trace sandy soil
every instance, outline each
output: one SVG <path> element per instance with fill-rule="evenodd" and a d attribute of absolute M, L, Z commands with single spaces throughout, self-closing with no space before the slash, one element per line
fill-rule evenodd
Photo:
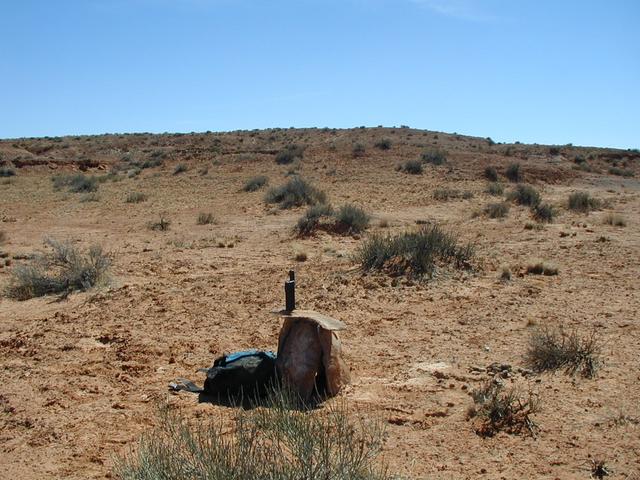
<path fill-rule="evenodd" d="M 43 247 L 43 238 L 70 239 L 83 249 L 96 242 L 114 254 L 110 285 L 60 300 L 50 296 L 21 302 L 0 298 L 0 476 L 7 478 L 108 478 L 115 457 L 135 445 L 141 433 L 155 426 L 157 401 L 165 399 L 191 416 L 229 413 L 224 407 L 198 403 L 195 394 L 169 394 L 167 384 L 178 376 L 203 381 L 195 369 L 208 366 L 221 353 L 248 348 L 276 349 L 280 320 L 268 312 L 283 305 L 282 283 L 290 267 L 297 271 L 299 306 L 331 314 L 349 325 L 341 336 L 354 381 L 342 395 L 355 409 L 388 422 L 384 458 L 391 471 L 407 478 L 525 478 L 589 479 L 592 459 L 604 459 L 616 478 L 640 478 L 640 291 L 640 194 L 638 153 L 607 150 L 521 145 L 492 145 L 484 139 L 405 129 L 357 129 L 353 130 L 278 130 L 188 135 L 121 135 L 1 141 L 0 163 L 16 165 L 17 175 L 0 183 L 0 228 L 8 239 L 0 248 L 12 263 L 0 269 L 0 286 L 7 285 L 12 268 Z M 431 282 L 392 281 L 388 276 L 363 274 L 351 257 L 366 235 L 376 232 L 394 233 L 416 228 L 416 220 L 432 220 L 478 246 L 474 272 L 445 271 Z M 372 226 L 363 238 L 323 234 L 298 240 L 291 230 L 304 209 L 278 210 L 263 203 L 264 191 L 241 192 L 244 181 L 257 174 L 267 175 L 271 186 L 283 183 L 290 166 L 275 165 L 274 154 L 292 141 L 307 147 L 298 172 L 328 194 L 332 204 L 357 203 L 373 214 Z M 540 411 L 532 417 L 541 429 L 536 437 L 501 433 L 487 439 L 476 434 L 466 414 L 473 401 L 468 393 L 491 377 L 485 367 L 495 362 L 513 365 L 514 374 L 504 381 L 540 394 Z M 596 333 L 603 343 L 604 365 L 594 380 L 559 374 L 521 375 L 531 331 L 545 325 Z M 532 221 L 528 208 L 513 205 L 507 219 L 495 220 L 473 214 L 494 199 L 485 193 L 484 166 L 492 164 L 501 171 L 514 160 L 523 164 L 526 179 L 560 210 L 555 221 L 539 230 L 523 228 Z M 82 195 L 52 189 L 51 175 L 82 169 L 97 176 L 124 162 L 164 157 L 164 164 L 98 187 L 98 201 L 81 202 Z M 395 165 L 435 145 L 449 152 L 447 166 L 427 166 L 421 176 L 395 171 Z M 581 189 L 606 202 L 606 208 L 586 215 L 564 209 L 569 193 Z M 557 264 L 558 276 L 524 275 L 524 266 L 535 258 Z M 474 193 L 471 199 L 434 200 L 433 191 L 444 186 Z M 624 178 L 606 173 L 612 162 L 625 162 L 637 177 Z M 162 213 L 172 222 L 168 232 L 153 232 L 146 227 Z M 607 226 L 602 219 L 612 211 L 626 218 L 627 227 Z M 573 169 L 576 154 L 587 156 L 596 173 Z M 217 224 L 196 225 L 199 212 L 213 212 Z M 144 192 L 149 199 L 137 204 L 124 202 L 129 192 Z M 499 281 L 502 264 L 512 266 L 512 281 Z M 382 151 L 373 145 L 383 137 L 392 140 L 391 150 Z M 365 146 L 365 155 L 354 157 L 352 148 L 358 142 Z M 172 174 L 178 162 L 189 167 L 183 174 Z M 295 262 L 294 255 L 305 251 L 308 261 Z"/>

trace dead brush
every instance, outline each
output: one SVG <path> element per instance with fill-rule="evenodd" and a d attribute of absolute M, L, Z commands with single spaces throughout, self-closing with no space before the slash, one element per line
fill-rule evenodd
<path fill-rule="evenodd" d="M 526 361 L 534 371 L 541 373 L 547 371 L 552 371 L 564 368 L 566 374 L 574 375 L 579 372 L 584 378 L 593 378 L 602 364 L 601 356 L 601 342 L 595 331 L 584 337 L 580 337 L 575 330 L 567 334 L 561 329 L 553 329 L 545 328 L 534 331 L 529 341 L 529 345 L 526 355 Z"/>
<path fill-rule="evenodd" d="M 505 389 L 503 385 L 494 381 L 489 381 L 471 394 L 475 404 L 468 410 L 468 418 L 475 418 L 478 422 L 475 429 L 478 435 L 490 437 L 501 431 L 513 434 L 519 434 L 526 431 L 534 437 L 538 427 L 530 416 L 538 411 L 539 399 L 533 392 L 529 391 L 526 396 L 521 396 L 516 389 Z"/>

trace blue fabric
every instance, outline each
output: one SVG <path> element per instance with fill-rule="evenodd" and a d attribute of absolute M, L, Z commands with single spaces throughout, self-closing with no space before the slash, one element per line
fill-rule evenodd
<path fill-rule="evenodd" d="M 253 349 L 237 352 L 226 355 L 225 359 L 226 363 L 231 363 L 245 357 L 250 356 L 257 355 L 261 354 L 266 355 L 275 360 L 277 355 L 272 352 L 268 351 L 261 351 Z"/>

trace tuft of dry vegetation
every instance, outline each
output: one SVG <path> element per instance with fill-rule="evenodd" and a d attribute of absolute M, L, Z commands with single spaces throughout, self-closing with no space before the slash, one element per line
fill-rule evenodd
<path fill-rule="evenodd" d="M 53 176 L 51 179 L 55 190 L 60 190 L 63 188 L 67 188 L 69 192 L 76 193 L 88 193 L 97 191 L 98 187 L 98 179 L 95 177 L 90 177 L 80 173 L 76 174 L 62 174 Z"/>
<path fill-rule="evenodd" d="M 444 151 L 436 149 L 428 149 L 423 152 L 421 156 L 421 162 L 438 166 L 439 165 L 443 165 L 447 160 L 447 155 Z"/>
<path fill-rule="evenodd" d="M 526 266 L 526 274 L 532 274 L 549 276 L 553 276 L 558 274 L 558 268 L 554 265 L 541 261 L 536 261 L 531 263 Z"/>
<path fill-rule="evenodd" d="M 244 183 L 243 191 L 248 192 L 252 192 L 256 191 L 260 189 L 268 183 L 268 177 L 263 175 L 259 175 L 251 178 Z"/>
<path fill-rule="evenodd" d="M 580 191 L 573 193 L 569 196 L 568 203 L 568 208 L 571 210 L 584 213 L 600 208 L 602 202 L 595 198 L 591 197 L 589 193 Z"/>
<path fill-rule="evenodd" d="M 538 191 L 534 187 L 527 185 L 520 184 L 508 195 L 508 199 L 516 202 L 517 204 L 522 205 L 533 207 L 537 206 L 541 201 L 541 197 Z"/>
<path fill-rule="evenodd" d="M 553 329 L 545 328 L 534 331 L 530 337 L 528 349 L 526 355 L 526 359 L 531 368 L 537 372 L 554 371 L 563 368 L 567 374 L 574 375 L 579 372 L 584 378 L 593 378 L 602 364 L 601 356 L 601 342 L 595 330 L 585 337 L 580 337 L 576 331 L 568 333 L 561 329 Z"/>
<path fill-rule="evenodd" d="M 174 167 L 173 174 L 176 175 L 186 172 L 188 169 L 187 165 L 183 163 L 179 163 Z"/>
<path fill-rule="evenodd" d="M 215 218 L 213 214 L 212 213 L 208 213 L 200 212 L 197 218 L 197 224 L 200 225 L 206 225 L 215 223 Z"/>
<path fill-rule="evenodd" d="M 468 410 L 468 418 L 476 418 L 480 422 L 476 427 L 476 433 L 482 436 L 490 437 L 501 431 L 514 434 L 518 434 L 526 431 L 534 437 L 538 428 L 530 416 L 538 411 L 539 403 L 539 398 L 530 391 L 526 396 L 521 396 L 516 389 L 505 389 L 502 383 L 495 381 L 490 381 L 472 392 L 472 396 L 475 405 Z"/>
<path fill-rule="evenodd" d="M 128 203 L 140 203 L 147 200 L 147 195 L 143 193 L 139 192 L 132 192 L 127 195 L 125 202 Z"/>
<path fill-rule="evenodd" d="M 423 168 L 422 163 L 418 160 L 409 160 L 400 165 L 400 170 L 406 173 L 415 175 L 423 173 Z"/>
<path fill-rule="evenodd" d="M 512 182 L 517 183 L 524 181 L 524 174 L 521 165 L 518 163 L 511 163 L 507 168 L 505 172 L 505 177 Z"/>
<path fill-rule="evenodd" d="M 295 144 L 288 145 L 282 150 L 276 154 L 275 161 L 277 164 L 282 165 L 290 164 L 303 158 L 305 149 L 303 146 Z"/>
<path fill-rule="evenodd" d="M 613 166 L 608 169 L 608 173 L 609 173 L 613 175 L 625 177 L 633 177 L 635 173 L 631 170 L 617 167 Z"/>
<path fill-rule="evenodd" d="M 491 182 L 487 187 L 486 192 L 494 196 L 502 196 L 504 193 L 504 187 L 501 183 L 495 182 Z"/>
<path fill-rule="evenodd" d="M 354 234 L 362 232 L 368 228 L 370 220 L 370 216 L 361 208 L 357 206 L 349 204 L 341 206 L 337 211 L 333 210 L 331 206 L 324 204 L 319 204 L 310 207 L 298 221 L 295 228 L 296 233 L 300 236 L 312 235 L 315 231 L 322 230 L 333 233 L 346 234 Z"/>
<path fill-rule="evenodd" d="M 474 256 L 474 248 L 472 244 L 459 245 L 457 237 L 442 230 L 438 225 L 433 224 L 425 226 L 416 232 L 407 232 L 392 236 L 372 235 L 362 244 L 356 253 L 356 257 L 364 270 L 372 270 L 383 271 L 393 276 L 403 275 L 420 278 L 424 277 L 433 278 L 437 266 L 450 264 L 458 268 L 470 268 L 470 263 Z"/>
<path fill-rule="evenodd" d="M 616 214 L 612 213 L 608 213 L 603 219 L 603 223 L 609 225 L 613 226 L 624 227 L 627 225 L 626 220 L 623 216 Z"/>
<path fill-rule="evenodd" d="M 280 208 L 285 209 L 307 205 L 313 205 L 326 203 L 326 193 L 317 189 L 298 176 L 296 176 L 283 185 L 269 189 L 264 197 L 267 204 L 279 204 Z"/>
<path fill-rule="evenodd" d="M 490 218 L 502 218 L 506 217 L 509 211 L 510 207 L 509 203 L 505 202 L 498 203 L 491 203 L 486 205 L 484 209 L 485 214 Z"/>
<path fill-rule="evenodd" d="M 165 214 L 161 214 L 158 221 L 150 222 L 148 225 L 149 229 L 155 231 L 168 231 L 170 226 L 170 221 L 163 215 Z"/>
<path fill-rule="evenodd" d="M 546 223 L 552 223 L 556 215 L 556 210 L 551 204 L 547 203 L 541 203 L 532 207 L 532 214 L 536 221 Z"/>
<path fill-rule="evenodd" d="M 29 264 L 17 265 L 11 273 L 11 280 L 5 291 L 7 297 L 22 301 L 51 294 L 67 294 L 76 290 L 85 291 L 105 281 L 111 262 L 110 256 L 104 252 L 100 246 L 93 245 L 85 252 L 80 251 L 69 242 L 60 242 L 53 239 L 46 239 L 45 244 L 53 250 L 44 254 L 38 254 L 34 256 Z"/>
<path fill-rule="evenodd" d="M 498 178 L 498 173 L 496 168 L 493 166 L 486 166 L 484 170 L 484 177 L 491 182 L 497 182 L 499 177 Z"/>
<path fill-rule="evenodd" d="M 354 421 L 344 403 L 337 402 L 317 411 L 306 411 L 291 407 L 290 402 L 279 397 L 269 402 L 268 408 L 236 409 L 233 421 L 234 427 L 229 430 L 214 420 L 202 420 L 195 424 L 165 407 L 161 409 L 159 427 L 143 436 L 136 450 L 116 462 L 115 475 L 122 480 L 180 480 L 185 478 L 218 480 L 237 479 L 261 479 L 284 480 L 288 479 L 391 480 L 384 467 L 375 460 L 383 445 L 384 431 L 380 422 Z"/>
<path fill-rule="evenodd" d="M 374 144 L 375 147 L 381 150 L 388 150 L 391 148 L 392 144 L 391 140 L 387 138 L 383 138 L 378 141 Z"/>

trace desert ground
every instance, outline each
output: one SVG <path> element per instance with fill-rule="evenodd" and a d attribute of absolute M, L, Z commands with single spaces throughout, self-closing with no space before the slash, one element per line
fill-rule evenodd
<path fill-rule="evenodd" d="M 330 315 L 348 324 L 340 336 L 353 381 L 339 396 L 358 414 L 383 420 L 387 427 L 380 461 L 401 478 L 587 479 L 595 462 L 604 462 L 612 478 L 640 479 L 640 152 L 582 147 L 493 143 L 490 139 L 403 128 L 358 128 L 354 129 L 278 129 L 221 133 L 139 134 L 0 140 L 0 164 L 16 174 L 0 178 L 1 288 L 10 285 L 12 270 L 46 247 L 43 239 L 67 240 L 83 250 L 98 243 L 113 257 L 109 283 L 90 290 L 23 300 L 0 296 L 0 470 L 4 479 L 111 478 L 114 460 L 137 444 L 141 434 L 156 426 L 158 402 L 166 401 L 191 419 L 232 415 L 230 408 L 199 402 L 196 394 L 168 392 L 168 383 L 180 376 L 203 382 L 198 370 L 223 353 L 252 348 L 276 350 L 281 320 L 269 312 L 284 306 L 283 283 L 290 268 L 296 271 L 298 306 Z M 428 281 L 362 270 L 354 255 L 371 234 L 391 235 L 419 228 L 425 222 L 434 222 L 476 247 L 471 269 L 442 269 Z M 282 184 L 296 174 L 325 192 L 332 205 L 356 204 L 372 215 L 370 228 L 354 236 L 324 232 L 299 238 L 292 229 L 306 208 L 280 209 L 263 201 L 268 188 Z M 479 435 L 468 413 L 474 402 L 470 393 L 495 376 L 495 364 L 511 366 L 502 382 L 539 397 L 535 434 L 500 432 L 488 437 Z M 547 326 L 597 337 L 602 365 L 593 379 L 556 372 L 531 373 L 525 358 L 532 333 Z M 552 223 L 536 223 L 529 208 L 512 203 L 506 218 L 487 218 L 482 208 L 497 199 L 486 192 L 485 166 L 495 166 L 507 194 L 516 185 L 503 177 L 506 167 L 519 162 L 526 182 L 558 211 Z M 52 176 L 79 172 L 89 176 L 109 176 L 92 195 L 53 188 Z M 409 174 L 395 167 L 435 147 L 447 153 L 444 165 L 425 164 L 422 174 Z M 588 214 L 567 209 L 568 196 L 581 190 L 601 201 L 601 206 Z M 287 166 L 275 163 L 276 154 L 292 143 L 304 147 L 304 157 Z M 537 259 L 557 266 L 557 275 L 528 275 L 526 266 Z M 254 192 L 243 192 L 245 181 L 257 175 L 268 176 L 268 185 Z M 448 199 L 434 198 L 434 191 L 445 188 L 469 193 Z M 170 222 L 167 232 L 148 227 L 162 216 Z M 611 213 L 624 219 L 625 226 L 609 225 L 605 220 Z M 216 222 L 197 225 L 199 213 L 211 213 Z M 140 192 L 147 197 L 138 203 L 126 202 L 128 194 Z M 511 279 L 501 279 L 504 267 L 511 271 Z"/>

